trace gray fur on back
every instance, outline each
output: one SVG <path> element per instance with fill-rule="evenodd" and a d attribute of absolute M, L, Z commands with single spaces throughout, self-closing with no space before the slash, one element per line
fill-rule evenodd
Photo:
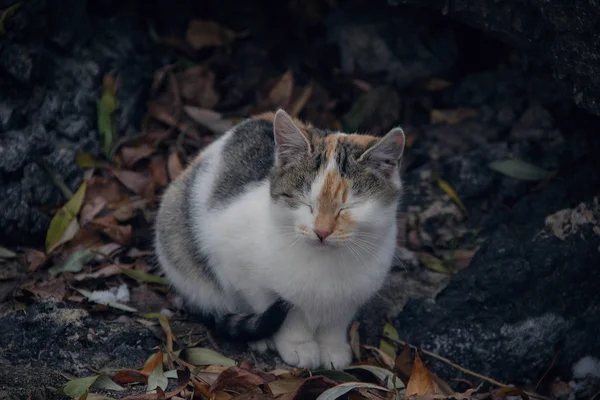
<path fill-rule="evenodd" d="M 236 127 L 234 132 L 223 146 L 221 170 L 216 179 L 209 202 L 209 208 L 224 208 L 234 199 L 246 191 L 248 186 L 266 180 L 274 163 L 274 150 L 273 123 L 263 120 L 247 120 Z"/>

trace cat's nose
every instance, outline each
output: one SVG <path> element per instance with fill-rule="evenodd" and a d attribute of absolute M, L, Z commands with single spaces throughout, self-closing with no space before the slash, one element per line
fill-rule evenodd
<path fill-rule="evenodd" d="M 329 231 L 316 229 L 314 229 L 314 231 L 317 236 L 320 240 L 322 242 L 333 232 Z"/>

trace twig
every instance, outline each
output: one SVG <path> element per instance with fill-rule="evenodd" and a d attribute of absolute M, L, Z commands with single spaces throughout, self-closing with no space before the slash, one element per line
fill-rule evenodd
<path fill-rule="evenodd" d="M 550 365 L 542 376 L 538 381 L 536 385 L 534 390 L 536 390 L 537 391 L 540 385 L 547 375 L 554 365 L 556 361 L 558 355 L 558 351 L 556 351 Z"/>
<path fill-rule="evenodd" d="M 52 171 L 45 161 L 41 160 L 36 161 L 40 167 L 49 175 L 52 181 L 62 193 L 65 198 L 69 200 L 73 197 L 73 193 L 60 178 L 54 171 Z"/>
<path fill-rule="evenodd" d="M 508 385 L 465 368 L 457 364 L 446 358 L 436 354 L 432 352 L 418 347 L 406 342 L 392 338 L 386 335 L 381 335 L 382 338 L 396 344 L 408 346 L 429 356 L 447 364 L 456 369 L 464 373 L 485 381 L 500 387 L 513 387 Z M 539 395 L 525 391 L 524 391 L 528 396 L 539 399 L 546 400 L 550 400 L 549 398 Z"/>

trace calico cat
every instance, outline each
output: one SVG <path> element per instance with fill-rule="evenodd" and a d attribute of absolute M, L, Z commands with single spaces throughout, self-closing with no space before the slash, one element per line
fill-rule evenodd
<path fill-rule="evenodd" d="M 396 210 L 401 194 L 399 167 L 405 140 L 403 130 L 395 128 L 382 138 L 366 135 L 324 131 L 291 118 L 284 110 L 278 110 L 240 123 L 203 150 L 164 194 L 156 221 L 155 247 L 160 265 L 173 286 L 189 304 L 205 315 L 211 329 L 232 339 L 247 341 L 254 349 L 261 350 L 274 346 L 283 360 L 290 365 L 307 368 L 327 367 L 342 368 L 351 363 L 351 352 L 347 338 L 347 329 L 358 309 L 380 289 L 392 264 L 396 243 Z"/>

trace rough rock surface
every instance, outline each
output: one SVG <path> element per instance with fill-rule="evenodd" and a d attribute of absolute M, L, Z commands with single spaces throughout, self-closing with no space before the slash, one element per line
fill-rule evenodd
<path fill-rule="evenodd" d="M 563 85 L 567 94 L 571 96 L 575 103 L 597 115 L 600 115 L 600 64 L 591 60 L 597 60 L 600 55 L 600 31 L 597 24 L 600 19 L 600 6 L 597 1 L 566 2 L 560 1 L 538 0 L 511 1 L 479 0 L 386 0 L 386 4 L 397 5 L 409 4 L 424 7 L 497 36 L 504 41 L 526 50 L 531 56 L 545 61 L 552 67 L 555 79 Z M 403 7 L 398 7 L 397 13 L 404 13 Z"/>
<path fill-rule="evenodd" d="M 128 11 L 127 5 L 110 7 L 111 15 L 104 15 L 87 6 L 87 2 L 66 0 L 57 1 L 36 0 L 23 3 L 19 10 L 6 24 L 6 33 L 0 43 L 0 210 L 0 242 L 7 244 L 39 243 L 44 236 L 50 220 L 47 208 L 65 202 L 46 169 L 50 170 L 72 190 L 76 189 L 82 174 L 74 162 L 76 151 L 85 151 L 96 155 L 100 152 L 96 105 L 104 74 L 119 75 L 123 83 L 118 92 L 120 110 L 115 120 L 123 133 L 133 129 L 143 116 L 146 99 L 154 71 L 161 65 L 148 37 L 141 28 L 142 17 Z M 68 19 L 64 10 L 70 10 Z"/>

